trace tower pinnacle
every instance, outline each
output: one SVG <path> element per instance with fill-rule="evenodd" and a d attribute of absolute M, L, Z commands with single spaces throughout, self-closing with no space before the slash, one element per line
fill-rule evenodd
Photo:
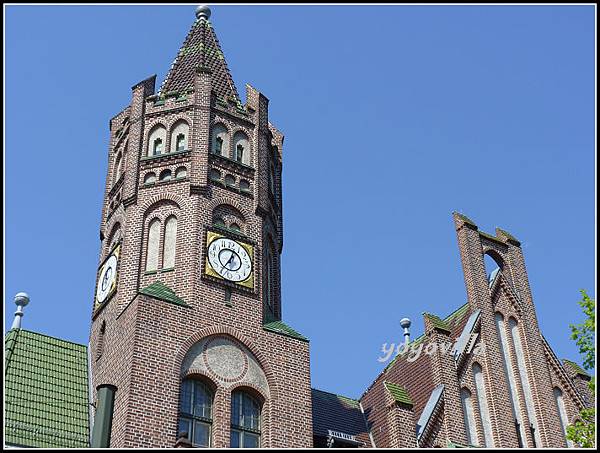
<path fill-rule="evenodd" d="M 211 12 L 210 8 L 206 5 L 199 5 L 196 9 L 196 17 L 199 19 L 203 17 L 206 19 L 210 19 Z"/>

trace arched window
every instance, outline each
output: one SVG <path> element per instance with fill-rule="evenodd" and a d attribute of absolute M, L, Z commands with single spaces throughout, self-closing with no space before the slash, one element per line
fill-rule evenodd
<path fill-rule="evenodd" d="M 228 186 L 234 186 L 235 184 L 235 177 L 229 174 L 225 176 L 225 184 Z"/>
<path fill-rule="evenodd" d="M 229 145 L 229 133 L 227 129 L 221 124 L 216 124 L 212 130 L 211 147 L 211 151 L 215 154 L 224 156 L 229 158 L 229 153 L 228 149 Z"/>
<path fill-rule="evenodd" d="M 176 179 L 178 179 L 183 178 L 187 176 L 187 171 L 186 167 L 180 167 L 176 169 L 175 175 Z"/>
<path fill-rule="evenodd" d="M 236 223 L 233 223 L 230 225 L 230 229 L 240 232 L 241 230 L 240 226 Z"/>
<path fill-rule="evenodd" d="M 157 156 L 163 154 L 164 150 L 164 146 L 166 141 L 166 129 L 162 126 L 156 126 L 152 131 L 149 136 L 148 141 L 148 149 L 147 156 Z"/>
<path fill-rule="evenodd" d="M 183 151 L 188 149 L 188 145 L 189 127 L 186 121 L 178 121 L 172 130 L 171 135 L 171 145 L 170 143 L 171 152 L 178 152 Z"/>
<path fill-rule="evenodd" d="M 242 391 L 236 391 L 232 393 L 231 404 L 231 448 L 260 448 L 261 410 L 260 403 L 253 397 L 247 393 Z"/>
<path fill-rule="evenodd" d="M 510 318 L 508 323 L 510 328 L 513 345 L 517 361 L 517 365 L 525 398 L 525 405 L 531 426 L 529 427 L 534 443 L 533 447 L 537 447 L 541 446 L 541 442 L 534 405 L 532 392 L 525 362 L 524 353 L 521 340 L 520 331 L 517 321 L 513 318 Z"/>
<path fill-rule="evenodd" d="M 167 181 L 171 180 L 171 174 L 172 176 L 171 170 L 167 169 L 165 170 L 163 170 L 160 174 L 159 180 L 162 181 Z"/>
<path fill-rule="evenodd" d="M 122 153 L 120 152 L 116 155 L 115 166 L 114 182 L 118 181 L 121 175 L 122 169 Z"/>
<path fill-rule="evenodd" d="M 561 389 L 556 386 L 553 390 L 554 395 L 558 413 L 560 418 L 561 426 L 566 441 L 565 445 L 572 449 L 574 443 L 566 438 L 567 434 L 567 426 L 569 426 L 569 421 L 565 406 L 563 397 L 563 393 Z"/>
<path fill-rule="evenodd" d="M 516 376 L 510 355 L 509 345 L 504 318 L 501 313 L 495 313 L 495 320 L 496 328 L 500 341 L 500 351 L 502 355 L 504 372 L 509 386 L 511 408 L 520 449 L 523 447 L 526 439 L 525 426 L 523 422 L 521 409 L 516 380 Z"/>
<path fill-rule="evenodd" d="M 274 267 L 274 261 L 271 244 L 268 244 L 265 258 L 264 277 L 264 295 L 265 306 L 272 316 L 275 314 L 274 305 L 273 277 Z"/>
<path fill-rule="evenodd" d="M 98 360 L 102 355 L 104 351 L 105 336 L 106 330 L 106 321 L 104 320 L 101 325 L 101 326 L 98 337 L 96 349 L 96 360 Z"/>
<path fill-rule="evenodd" d="M 493 448 L 494 444 L 489 410 L 487 402 L 484 378 L 480 364 L 475 363 L 472 368 L 474 380 L 476 388 L 477 398 L 480 411 L 480 414 L 484 430 L 485 445 L 481 445 L 489 448 Z"/>
<path fill-rule="evenodd" d="M 275 171 L 273 165 L 271 165 L 269 171 L 269 189 L 274 196 L 275 194 Z"/>
<path fill-rule="evenodd" d="M 176 246 L 177 226 L 177 218 L 174 216 L 170 216 L 167 220 L 165 224 L 164 246 L 163 257 L 163 268 L 170 269 L 175 267 Z"/>
<path fill-rule="evenodd" d="M 146 173 L 144 177 L 144 184 L 152 184 L 156 182 L 156 174 L 153 172 L 148 172 L 150 173 Z"/>
<path fill-rule="evenodd" d="M 474 409 L 473 404 L 471 392 L 465 388 L 461 388 L 461 400 L 463 409 L 465 426 L 466 426 L 467 436 L 467 440 L 470 445 L 478 445 L 478 440 Z"/>
<path fill-rule="evenodd" d="M 209 173 L 209 178 L 214 181 L 219 181 L 221 178 L 221 173 L 219 170 L 212 168 Z"/>
<path fill-rule="evenodd" d="M 215 217 L 213 220 L 213 224 L 217 226 L 224 227 L 225 227 L 225 223 L 223 218 L 221 217 Z"/>
<path fill-rule="evenodd" d="M 234 136 L 234 155 L 231 157 L 235 160 L 246 165 L 250 165 L 250 151 L 250 144 L 247 136 L 242 132 L 236 132 Z"/>
<path fill-rule="evenodd" d="M 160 229 L 161 223 L 159 219 L 155 219 L 151 221 L 149 227 L 147 247 L 146 267 L 146 271 L 153 271 L 158 269 L 159 253 Z"/>
<path fill-rule="evenodd" d="M 185 379 L 182 383 L 180 404 L 179 433 L 186 432 L 191 443 L 196 447 L 211 447 L 211 441 L 213 393 L 206 384 L 200 381 L 191 379 Z"/>
<path fill-rule="evenodd" d="M 240 190 L 245 192 L 249 192 L 250 190 L 250 183 L 246 180 L 241 180 L 240 183 Z"/>

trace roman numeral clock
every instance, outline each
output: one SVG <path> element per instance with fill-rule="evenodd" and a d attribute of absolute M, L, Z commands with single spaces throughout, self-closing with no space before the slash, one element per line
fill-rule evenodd
<path fill-rule="evenodd" d="M 219 232 L 208 230 L 206 236 L 206 246 L 205 273 L 211 280 L 215 280 L 243 287 L 253 291 L 254 287 L 254 245 L 236 238 L 236 240 Z"/>

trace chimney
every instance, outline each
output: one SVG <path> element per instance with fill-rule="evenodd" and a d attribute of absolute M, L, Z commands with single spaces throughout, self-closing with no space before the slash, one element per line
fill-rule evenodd
<path fill-rule="evenodd" d="M 410 333 L 409 329 L 411 325 L 411 322 L 409 318 L 402 318 L 400 322 L 400 326 L 403 328 L 404 332 L 403 332 L 405 344 L 406 346 L 409 344 L 410 340 Z"/>
<path fill-rule="evenodd" d="M 12 325 L 11 329 L 21 329 L 21 320 L 23 316 L 23 308 L 28 304 L 30 300 L 28 294 L 21 292 L 15 295 L 14 303 L 17 305 L 17 310 L 15 313 L 15 318 Z"/>

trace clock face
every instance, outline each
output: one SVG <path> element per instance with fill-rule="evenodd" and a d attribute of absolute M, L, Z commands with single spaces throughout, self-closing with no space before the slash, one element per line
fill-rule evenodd
<path fill-rule="evenodd" d="M 234 240 L 222 237 L 213 240 L 208 247 L 208 261 L 213 270 L 224 279 L 233 282 L 241 282 L 247 280 L 250 276 L 252 272 L 252 262 L 247 250 L 241 244 Z"/>
<path fill-rule="evenodd" d="M 117 269 L 120 246 L 118 246 L 111 254 L 109 257 L 101 267 L 99 273 L 96 294 L 96 304 L 99 305 L 104 303 L 114 292 L 116 288 L 117 276 Z"/>

